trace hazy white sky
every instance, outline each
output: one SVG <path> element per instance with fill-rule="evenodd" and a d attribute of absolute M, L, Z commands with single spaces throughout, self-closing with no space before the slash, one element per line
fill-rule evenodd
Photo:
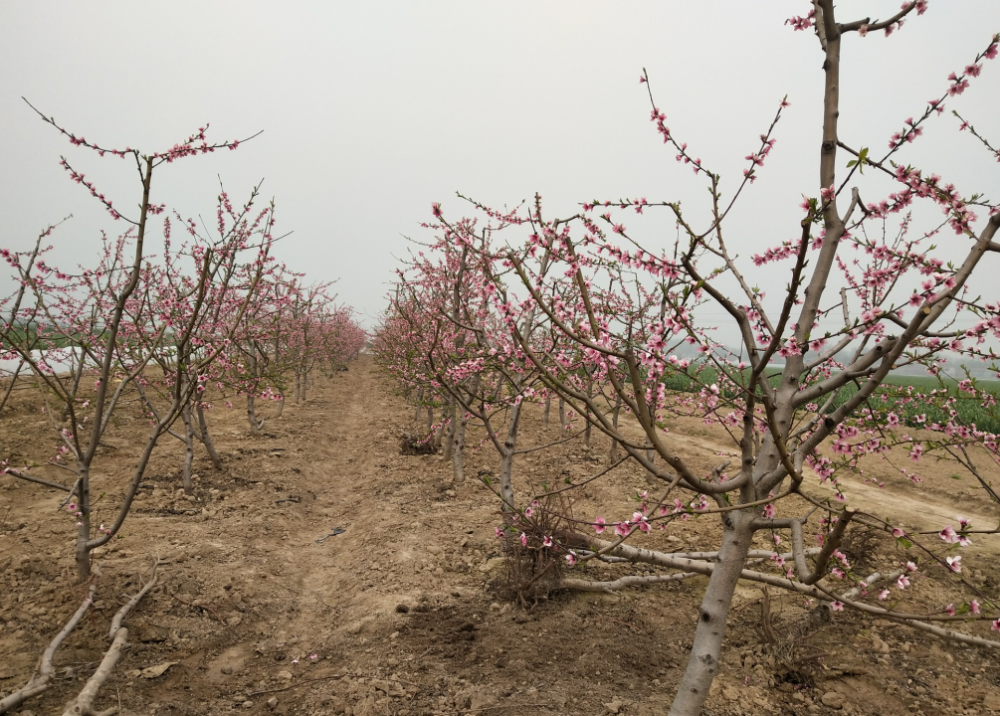
<path fill-rule="evenodd" d="M 792 103 L 778 129 L 776 150 L 730 223 L 729 236 L 744 256 L 796 234 L 801 194 L 818 195 L 818 154 L 822 57 L 815 36 L 783 26 L 784 18 L 808 12 L 805 0 L 658 2 L 468 2 L 182 2 L 4 2 L 0 11 L 0 247 L 25 248 L 42 227 L 71 213 L 75 217 L 52 238 L 66 264 L 92 261 L 100 230 L 121 230 L 57 164 L 63 154 L 121 206 L 137 205 L 140 193 L 133 165 L 72 147 L 22 103 L 21 95 L 79 135 L 103 144 L 154 151 L 167 148 L 210 121 L 210 140 L 240 138 L 264 129 L 264 134 L 242 148 L 165 166 L 154 178 L 153 197 L 189 216 L 211 217 L 220 175 L 235 201 L 264 177 L 264 194 L 277 200 L 279 228 L 296 232 L 281 247 L 281 258 L 316 281 L 340 279 L 336 290 L 373 324 L 407 235 L 418 236 L 435 200 L 453 217 L 464 211 L 455 190 L 495 205 L 513 204 L 540 191 L 552 216 L 574 213 L 579 202 L 595 198 L 683 199 L 692 212 L 704 204 L 704 186 L 664 148 L 649 119 L 648 98 L 637 80 L 645 66 L 668 126 L 732 188 L 785 93 Z M 929 11 L 890 37 L 850 35 L 845 41 L 841 137 L 848 144 L 882 149 L 906 117 L 918 114 L 1000 29 L 998 0 L 931 0 Z M 954 180 L 963 191 L 1000 195 L 998 167 L 948 115 L 935 119 L 905 159 Z M 950 100 L 996 143 L 1000 141 L 1000 59 L 961 97 Z M 839 20 L 889 16 L 901 0 L 845 0 L 838 5 Z M 668 238 L 654 219 L 635 226 L 650 247 Z M 758 282 L 783 281 L 779 270 L 760 272 Z"/>

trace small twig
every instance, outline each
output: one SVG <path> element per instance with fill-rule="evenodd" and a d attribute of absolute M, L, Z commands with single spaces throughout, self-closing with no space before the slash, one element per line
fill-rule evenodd
<path fill-rule="evenodd" d="M 69 492 L 73 489 L 72 488 L 63 484 L 26 474 L 17 470 L 9 469 L 8 468 L 7 473 L 17 478 L 45 486 Z"/>
<path fill-rule="evenodd" d="M 302 685 L 319 681 L 342 678 L 341 674 L 336 674 L 334 675 L 324 676 L 300 681 L 280 688 L 271 689 L 249 692 L 247 695 L 248 698 L 253 696 L 272 693 L 282 692 Z"/>
<path fill-rule="evenodd" d="M 81 481 L 81 478 L 78 478 L 69 492 L 65 499 L 60 504 L 58 509 L 60 510 L 66 507 L 66 506 L 74 497 L 79 489 Z"/>

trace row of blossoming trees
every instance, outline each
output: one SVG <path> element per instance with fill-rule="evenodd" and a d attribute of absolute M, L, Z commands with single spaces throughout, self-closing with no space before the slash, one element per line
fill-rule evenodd
<path fill-rule="evenodd" d="M 670 713 L 698 714 L 719 666 L 720 650 L 737 581 L 743 579 L 801 594 L 830 610 L 850 609 L 907 623 L 926 632 L 988 647 L 1000 646 L 989 634 L 1000 630 L 1000 602 L 963 576 L 961 548 L 998 528 L 959 517 L 930 531 L 906 530 L 846 502 L 837 482 L 863 459 L 884 459 L 916 484 L 928 459 L 949 460 L 977 480 L 995 511 L 998 500 L 992 481 L 1000 474 L 995 394 L 970 374 L 955 387 L 924 390 L 887 384 L 890 371 L 917 364 L 938 375 L 947 352 L 996 372 L 993 349 L 1000 334 L 1000 303 L 978 299 L 969 283 L 997 260 L 1000 211 L 988 198 L 906 163 L 905 151 L 929 123 L 942 123 L 946 101 L 962 93 L 997 53 L 998 35 L 986 40 L 965 69 L 951 74 L 944 89 L 893 135 L 880 157 L 865 137 L 843 137 L 839 129 L 842 45 L 877 29 L 889 34 L 927 9 L 926 1 L 908 2 L 889 20 L 838 21 L 832 0 L 816 0 L 809 15 L 789 20 L 794 29 L 812 31 L 823 56 L 823 102 L 817 185 L 805 192 L 793 238 L 745 260 L 744 227 L 727 220 L 737 199 L 747 194 L 776 143 L 775 129 L 787 105 L 784 99 L 728 197 L 719 177 L 670 131 L 643 74 L 655 129 L 672 154 L 706 185 L 711 199 L 706 216 L 689 216 L 677 202 L 640 199 L 585 202 L 578 213 L 558 220 L 544 215 L 541 198 L 513 210 L 497 211 L 466 198 L 467 216 L 453 218 L 436 203 L 426 229 L 433 237 L 401 267 L 390 304 L 374 339 L 375 355 L 422 411 L 439 417 L 427 421 L 461 479 L 467 428 L 474 424 L 498 455 L 497 479 L 483 478 L 502 506 L 497 534 L 533 550 L 557 554 L 570 565 L 596 559 L 663 567 L 664 573 L 603 582 L 563 579 L 564 588 L 605 590 L 708 574 L 688 666 Z M 565 530 L 552 530 L 557 502 L 515 492 L 513 472 L 522 406 L 556 399 L 574 421 L 559 440 L 588 439 L 591 428 L 612 438 L 610 467 L 633 460 L 662 485 L 631 515 L 557 515 Z M 678 415 L 698 417 L 728 433 L 736 457 L 701 475 L 678 452 L 664 421 Z M 648 532 L 692 516 L 717 519 L 722 533 L 716 551 L 672 554 L 638 546 Z M 857 574 L 840 547 L 846 532 L 857 528 L 883 531 L 907 556 L 870 574 Z M 934 571 L 954 583 L 951 603 L 931 605 L 911 599 L 910 579 Z M 655 211 L 667 211 L 677 226 L 677 239 L 668 244 L 644 244 L 644 228 L 625 225 Z M 702 306 L 724 311 L 741 345 L 733 350 L 697 319 Z M 920 203 L 938 211 L 939 220 L 916 229 L 912 213 Z M 768 297 L 758 288 L 775 275 L 774 264 L 782 267 L 784 289 Z M 995 147 L 960 116 L 961 127 L 983 146 L 1000 159 Z M 754 536 L 764 532 L 775 550 L 752 550 Z M 962 418 L 961 404 L 977 405 L 979 423 Z"/>
<path fill-rule="evenodd" d="M 136 215 L 127 214 L 63 157 L 61 166 L 120 222 L 130 226 L 115 239 L 105 238 L 93 264 L 71 268 L 56 267 L 50 260 L 52 225 L 27 250 L 0 250 L 13 275 L 14 292 L 0 302 L 0 357 L 8 367 L 1 376 L 0 419 L 13 434 L 19 415 L 4 412 L 15 389 L 32 389 L 51 429 L 53 453 L 45 464 L 0 463 L 0 472 L 64 492 L 64 506 L 75 524 L 75 569 L 80 582 L 92 576 L 91 552 L 115 538 L 125 522 L 150 458 L 165 435 L 184 444 L 183 488 L 193 490 L 191 470 L 196 443 L 202 444 L 217 467 L 222 463 L 210 433 L 212 401 L 245 400 L 251 431 L 260 434 L 266 421 L 255 402 L 263 398 L 278 401 L 277 413 L 287 392 L 301 400 L 314 373 L 339 370 L 364 347 L 367 337 L 350 308 L 336 303 L 327 285 L 310 285 L 275 259 L 275 203 L 258 206 L 259 185 L 243 205 L 234 205 L 225 191 L 220 189 L 214 226 L 205 228 L 152 200 L 154 170 L 185 158 L 239 147 L 239 141 L 208 144 L 204 129 L 164 152 L 146 154 L 135 149 L 111 150 L 72 134 L 39 112 L 75 146 L 87 148 L 102 156 L 134 161 L 142 187 Z M 142 448 L 127 482 L 115 488 L 121 499 L 94 504 L 91 479 L 100 460 L 99 447 L 110 426 L 135 409 L 148 424 Z M 28 685 L 0 701 L 1 714 L 50 686 L 53 652 L 91 605 L 96 582 L 92 580 L 89 597 L 51 645 Z M 67 708 L 67 713 L 87 713 L 128 636 L 120 623 L 137 598 L 118 616 L 109 636 L 114 643 L 91 682 Z"/>

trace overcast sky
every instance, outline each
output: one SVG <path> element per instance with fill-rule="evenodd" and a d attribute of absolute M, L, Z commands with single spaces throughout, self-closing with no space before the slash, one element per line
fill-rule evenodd
<path fill-rule="evenodd" d="M 210 121 L 210 141 L 264 133 L 238 150 L 185 160 L 154 175 L 153 198 L 188 216 L 212 217 L 220 175 L 234 201 L 264 177 L 264 197 L 276 197 L 279 228 L 295 233 L 281 245 L 280 258 L 315 281 L 338 280 L 337 292 L 374 325 L 407 234 L 418 238 L 435 200 L 454 218 L 465 210 L 455 190 L 494 205 L 514 204 L 540 191 L 550 216 L 572 214 L 584 199 L 628 197 L 684 201 L 692 212 L 704 205 L 705 187 L 664 148 L 649 119 L 649 101 L 638 79 L 647 67 L 657 101 L 674 133 L 732 188 L 785 93 L 790 101 L 770 160 L 733 218 L 728 234 L 744 256 L 795 235 L 801 194 L 817 195 L 822 59 L 815 36 L 782 25 L 787 16 L 805 14 L 810 4 L 801 0 L 670 2 L 511 1 L 189 2 L 3 2 L 0 12 L 0 247 L 25 248 L 46 224 L 74 215 L 53 237 L 63 264 L 92 263 L 100 230 L 122 230 L 57 164 L 63 154 L 121 206 L 135 206 L 141 196 L 133 164 L 72 147 L 22 103 L 22 95 L 78 135 L 108 146 L 163 150 Z M 998 0 L 931 0 L 929 11 L 890 37 L 849 35 L 844 44 L 841 139 L 883 152 L 890 135 L 948 87 L 947 75 L 966 66 L 1000 28 Z M 946 112 L 904 158 L 956 182 L 962 191 L 1000 195 L 998 166 Z M 1000 142 L 1000 59 L 961 97 L 948 101 L 994 141 Z M 838 4 L 839 20 L 889 16 L 901 0 L 846 0 Z M 633 227 L 651 248 L 669 239 L 653 219 Z M 762 282 L 781 280 L 779 270 L 755 275 Z"/>

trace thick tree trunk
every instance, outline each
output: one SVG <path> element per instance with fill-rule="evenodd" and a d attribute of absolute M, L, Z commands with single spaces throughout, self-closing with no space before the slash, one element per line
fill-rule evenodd
<path fill-rule="evenodd" d="M 277 411 L 274 417 L 277 418 L 281 417 L 285 403 L 285 397 L 284 393 L 279 393 L 280 397 L 278 403 Z"/>
<path fill-rule="evenodd" d="M 558 406 L 559 410 L 560 426 L 563 431 L 565 431 L 567 426 L 565 406 L 565 401 L 560 397 Z"/>
<path fill-rule="evenodd" d="M 551 394 L 547 394 L 545 400 L 543 416 L 543 426 L 547 428 L 549 425 L 549 421 L 551 405 Z"/>
<path fill-rule="evenodd" d="M 750 524 L 754 515 L 732 512 L 724 521 L 724 530 L 716 564 L 701 603 L 693 645 L 686 670 L 670 710 L 670 716 L 699 716 L 719 667 L 719 658 L 732 599 L 749 551 L 753 534 Z"/>

